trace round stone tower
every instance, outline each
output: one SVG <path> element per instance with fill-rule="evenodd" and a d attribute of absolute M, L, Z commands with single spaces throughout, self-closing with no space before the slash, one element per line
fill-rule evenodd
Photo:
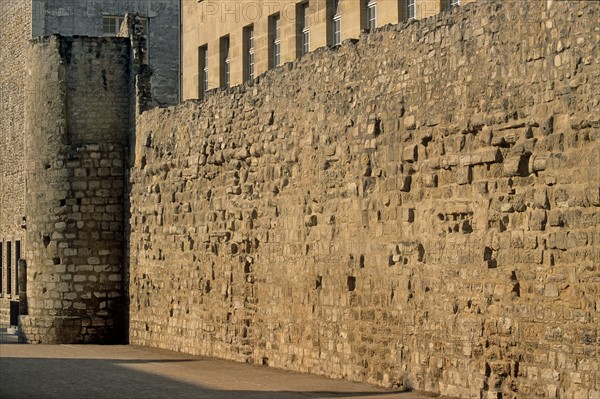
<path fill-rule="evenodd" d="M 38 343 L 121 342 L 126 335 L 126 289 L 124 285 L 124 181 L 131 112 L 130 46 L 127 38 L 51 37 L 33 39 L 28 50 L 26 117 L 26 163 L 27 191 L 26 202 L 27 228 L 25 255 L 27 266 L 27 314 L 20 317 L 20 337 L 21 341 Z"/>

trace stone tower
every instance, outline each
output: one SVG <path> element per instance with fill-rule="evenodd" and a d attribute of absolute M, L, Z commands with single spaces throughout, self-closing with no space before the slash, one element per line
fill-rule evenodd
<path fill-rule="evenodd" d="M 51 36 L 33 40 L 28 48 L 26 112 L 26 170 L 27 188 L 26 203 L 27 225 L 27 315 L 21 317 L 21 341 L 44 343 L 121 342 L 126 331 L 126 301 L 124 281 L 124 181 L 132 105 L 130 43 L 128 38 L 103 38 Z"/>

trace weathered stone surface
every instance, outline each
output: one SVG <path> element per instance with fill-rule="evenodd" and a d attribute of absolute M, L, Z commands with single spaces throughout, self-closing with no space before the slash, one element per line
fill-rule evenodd
<path fill-rule="evenodd" d="M 10 196 L 12 211 L 19 212 L 27 176 L 27 293 L 29 316 L 21 318 L 22 338 L 36 342 L 84 342 L 114 338 L 121 328 L 125 284 L 129 284 L 130 342 L 392 386 L 400 385 L 461 397 L 596 397 L 598 393 L 599 253 L 599 125 L 595 109 L 600 103 L 599 2 L 557 2 L 548 10 L 544 2 L 485 2 L 402 27 L 386 27 L 333 50 L 321 50 L 256 79 L 253 85 L 213 94 L 207 101 L 147 112 L 139 118 L 129 197 L 127 150 L 132 101 L 128 71 L 130 60 L 125 39 L 44 39 L 32 45 L 31 79 L 30 116 L 27 136 L 16 138 L 15 163 L 25 153 L 25 167 L 6 170 L 20 188 Z M 19 220 L 3 212 L 2 229 L 14 229 Z M 18 136 L 20 130 L 3 121 L 2 127 Z"/>
<path fill-rule="evenodd" d="M 26 81 L 28 92 L 36 94 L 27 98 L 25 113 L 27 117 L 26 138 L 28 144 L 26 154 L 27 185 L 26 210 L 28 219 L 27 234 L 27 315 L 20 319 L 20 337 L 23 341 L 41 343 L 106 342 L 123 342 L 124 298 L 123 273 L 124 217 L 123 210 L 125 173 L 123 165 L 126 158 L 131 112 L 130 99 L 131 83 L 129 38 L 68 38 L 52 36 L 33 40 L 28 48 L 27 69 L 29 77 Z"/>
<path fill-rule="evenodd" d="M 179 96 L 179 25 L 180 21 L 179 0 L 134 0 L 125 2 L 104 0 L 74 1 L 62 0 L 8 0 L 0 2 L 0 245 L 0 256 L 3 260 L 0 270 L 0 320 L 8 322 L 10 301 L 19 301 L 17 282 L 18 275 L 16 266 L 19 254 L 15 251 L 18 242 L 24 248 L 23 257 L 28 244 L 26 237 L 26 183 L 24 155 L 27 151 L 25 103 L 35 101 L 45 86 L 46 82 L 26 87 L 26 79 L 35 80 L 43 76 L 29 75 L 26 54 L 29 41 L 34 37 L 56 34 L 103 37 L 103 17 L 108 16 L 121 18 L 127 13 L 135 12 L 147 20 L 150 28 L 146 35 L 136 35 L 145 39 L 144 50 L 136 47 L 137 59 L 150 57 L 151 68 L 144 61 L 143 72 L 137 74 L 138 104 L 142 110 L 146 104 L 177 104 Z M 114 121 L 100 110 L 101 102 L 93 98 L 85 98 L 88 82 L 69 92 L 69 110 L 99 116 L 95 129 L 105 129 L 106 135 L 110 136 Z M 112 66 L 98 62 L 94 66 L 109 77 L 115 69 L 123 68 L 122 60 L 116 60 Z M 97 176 L 111 178 L 111 174 L 124 166 L 120 165 L 102 165 Z M 79 195 L 86 191 L 87 181 L 77 181 L 72 189 Z M 86 177 L 88 165 L 80 165 L 73 170 L 78 178 Z M 129 100 L 125 98 L 113 98 L 114 104 L 121 105 Z M 48 79 L 55 82 L 63 78 L 52 74 Z M 9 242 L 14 250 L 9 254 L 6 250 Z M 87 134 L 80 128 L 79 135 Z M 92 87 L 99 82 L 89 82 Z M 40 112 L 43 121 L 47 118 Z M 142 85 L 147 90 L 139 90 Z M 66 169 L 58 173 L 68 173 Z M 150 92 L 154 98 L 149 100 Z M 79 116 L 74 121 L 83 119 Z"/>
<path fill-rule="evenodd" d="M 207 101 L 144 113 L 137 125 L 136 166 L 132 171 L 130 267 L 130 340 L 134 343 L 387 385 L 403 385 L 465 398 L 592 397 L 598 393 L 598 339 L 599 315 L 597 174 L 598 128 L 589 124 L 600 101 L 599 4 L 595 2 L 555 2 L 548 11 L 545 2 L 484 2 L 403 27 L 387 27 L 337 49 L 309 54 L 287 68 L 268 72 L 253 84 L 210 96 Z M 578 85 L 569 84 L 576 72 Z"/>

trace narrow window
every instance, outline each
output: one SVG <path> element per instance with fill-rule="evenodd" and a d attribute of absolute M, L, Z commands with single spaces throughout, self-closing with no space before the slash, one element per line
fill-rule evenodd
<path fill-rule="evenodd" d="M 149 22 L 148 18 L 140 18 L 141 20 L 141 33 L 145 36 L 147 37 L 149 30 Z"/>
<path fill-rule="evenodd" d="M 310 51 L 310 21 L 309 4 L 304 2 L 303 9 L 303 18 L 302 41 L 302 46 L 304 55 Z"/>
<path fill-rule="evenodd" d="M 335 47 L 335 45 L 340 45 L 342 40 L 341 35 L 341 11 L 340 0 L 333 0 L 333 6 L 332 29 L 332 43 Z"/>
<path fill-rule="evenodd" d="M 3 244 L 0 240 L 0 294 L 4 293 L 3 292 L 3 249 Z"/>
<path fill-rule="evenodd" d="M 221 59 L 220 78 L 222 88 L 226 88 L 230 87 L 230 41 L 229 36 L 225 36 L 220 39 L 220 55 Z"/>
<path fill-rule="evenodd" d="M 198 98 L 201 99 L 206 98 L 206 94 L 208 90 L 208 45 L 203 46 L 199 47 L 198 60 L 199 58 L 199 81 Z"/>
<path fill-rule="evenodd" d="M 246 79 L 246 80 L 250 81 L 254 79 L 254 65 L 255 61 L 254 56 L 254 25 L 250 25 L 245 27 L 243 32 L 244 56 L 244 68 L 243 73 Z"/>
<path fill-rule="evenodd" d="M 140 25 L 141 31 L 142 32 L 140 32 L 143 36 L 146 42 L 146 46 L 145 46 L 147 53 L 147 57 L 148 55 L 150 46 L 149 43 L 149 19 L 147 18 L 140 18 L 141 26 Z"/>
<path fill-rule="evenodd" d="M 373 31 L 377 26 L 377 4 L 376 0 L 368 0 L 366 12 L 367 10 L 367 28 L 369 31 Z"/>
<path fill-rule="evenodd" d="M 269 28 L 270 44 L 269 48 L 270 58 L 270 66 L 271 68 L 279 66 L 281 62 L 281 47 L 280 24 L 280 18 L 279 14 L 275 14 L 269 18 Z"/>
<path fill-rule="evenodd" d="M 6 262 L 7 260 L 6 272 L 7 276 L 6 277 L 7 285 L 6 289 L 6 293 L 10 295 L 12 292 L 12 245 L 10 241 L 6 241 Z"/>
<path fill-rule="evenodd" d="M 306 54 L 310 51 L 310 26 L 309 5 L 308 1 L 297 5 L 297 22 L 298 20 L 297 28 L 298 26 L 297 37 L 299 38 L 297 48 L 298 48 L 297 55 L 299 57 Z"/>
<path fill-rule="evenodd" d="M 253 80 L 254 78 L 254 69 L 255 65 L 254 52 L 254 30 L 253 25 L 249 31 L 248 38 L 248 76 L 249 80 Z"/>
<path fill-rule="evenodd" d="M 15 284 L 16 294 L 18 295 L 20 294 L 19 287 L 19 261 L 21 258 L 21 241 L 17 240 L 15 243 Z"/>
<path fill-rule="evenodd" d="M 405 0 L 404 18 L 404 22 L 408 22 L 408 21 L 416 18 L 416 0 Z"/>

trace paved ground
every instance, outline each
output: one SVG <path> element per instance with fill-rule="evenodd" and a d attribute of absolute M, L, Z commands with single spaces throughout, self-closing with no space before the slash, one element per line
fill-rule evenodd
<path fill-rule="evenodd" d="M 376 399 L 426 399 L 432 396 L 411 392 L 394 392 L 366 385 L 277 370 L 271 368 L 241 364 L 208 358 L 197 357 L 166 351 L 130 346 L 60 345 L 26 345 L 16 343 L 16 337 L 2 328 L 0 332 L 0 399 L 44 399 L 49 398 L 72 399 L 167 398 L 271 399 L 275 398 L 290 399 L 345 398 Z"/>

